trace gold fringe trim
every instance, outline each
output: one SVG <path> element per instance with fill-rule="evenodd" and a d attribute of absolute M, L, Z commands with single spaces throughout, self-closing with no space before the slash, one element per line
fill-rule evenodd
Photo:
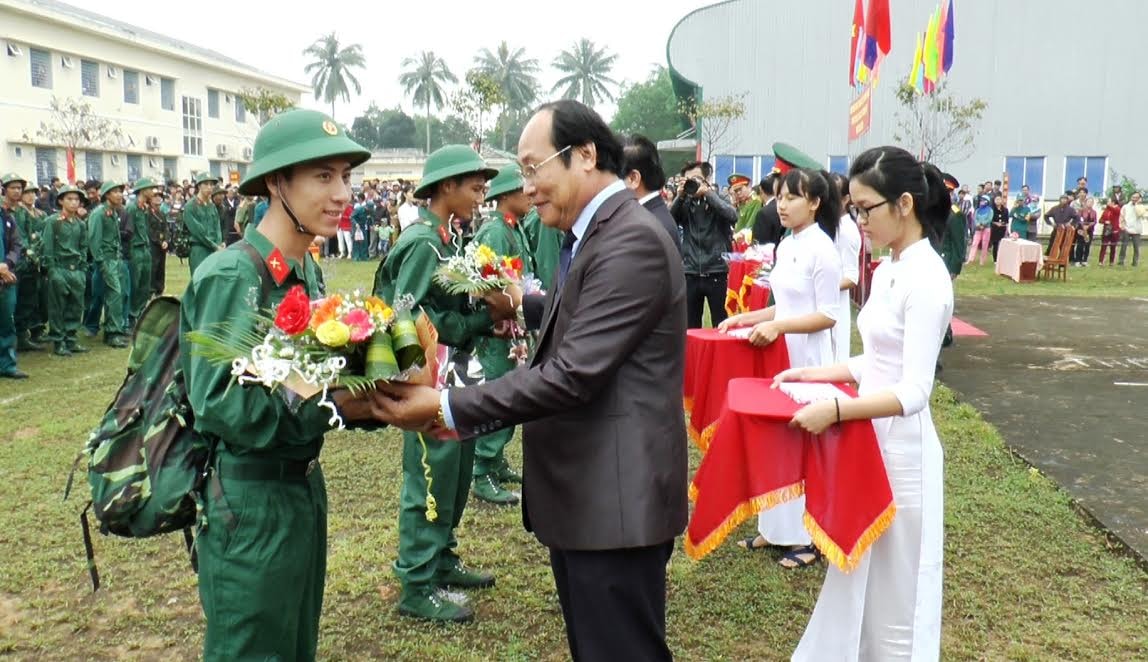
<path fill-rule="evenodd" d="M 699 491 L 695 483 L 691 481 L 688 488 L 688 497 L 690 502 L 696 502 Z"/>
<path fill-rule="evenodd" d="M 887 508 L 869 525 L 859 538 L 852 551 L 846 553 L 839 547 L 832 540 L 807 511 L 803 517 L 805 528 L 810 532 L 813 543 L 826 557 L 830 562 L 844 573 L 849 573 L 855 570 L 861 559 L 877 539 L 886 531 L 893 521 L 896 513 L 896 505 L 891 501 Z"/>
<path fill-rule="evenodd" d="M 699 434 L 692 425 L 687 425 L 687 430 L 691 441 L 701 450 L 703 454 L 707 451 L 716 433 L 718 425 L 717 420 L 708 426 Z"/>
<path fill-rule="evenodd" d="M 739 504 L 715 530 L 698 543 L 694 543 L 687 534 L 684 541 L 685 550 L 690 559 L 699 560 L 709 554 L 724 542 L 730 533 L 759 512 L 796 499 L 804 494 L 804 485 L 800 482 L 752 498 Z M 690 493 L 696 499 L 697 487 L 691 484 Z"/>
<path fill-rule="evenodd" d="M 727 288 L 726 299 L 725 298 L 724 308 L 727 314 L 731 316 L 740 312 L 738 309 L 740 303 L 737 291 Z"/>

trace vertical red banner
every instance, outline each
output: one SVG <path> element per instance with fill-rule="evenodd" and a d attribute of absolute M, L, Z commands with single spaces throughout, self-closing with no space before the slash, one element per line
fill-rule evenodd
<path fill-rule="evenodd" d="M 73 149 L 69 148 L 66 151 L 66 181 L 70 184 L 74 185 L 76 180 L 75 153 Z"/>
<path fill-rule="evenodd" d="M 862 93 L 852 102 L 850 107 L 849 128 L 849 141 L 852 142 L 864 135 L 869 131 L 871 124 L 871 89 L 867 86 Z"/>

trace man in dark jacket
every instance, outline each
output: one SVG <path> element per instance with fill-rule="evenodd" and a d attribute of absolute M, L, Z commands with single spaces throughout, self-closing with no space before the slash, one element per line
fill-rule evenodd
<path fill-rule="evenodd" d="M 779 180 L 778 174 L 770 173 L 761 182 L 759 186 L 764 202 L 763 206 L 757 213 L 752 229 L 753 242 L 757 244 L 773 244 L 775 249 L 784 235 L 785 229 L 782 225 L 777 209 L 776 190 Z"/>
<path fill-rule="evenodd" d="M 680 173 L 682 177 L 671 210 L 675 222 L 682 230 L 682 252 L 686 278 L 687 320 L 689 328 L 701 328 L 704 304 L 708 301 L 712 325 L 716 327 L 726 316 L 724 306 L 727 284 L 728 266 L 722 258 L 722 254 L 730 251 L 734 226 L 737 221 L 737 212 L 729 203 L 721 199 L 709 182 L 713 167 L 703 161 L 686 164 Z"/>
<path fill-rule="evenodd" d="M 665 177 L 656 146 L 645 136 L 636 134 L 623 140 L 623 181 L 635 194 L 641 204 L 652 213 L 673 240 L 680 253 L 681 249 L 681 239 L 678 228 L 661 195 L 662 189 L 665 185 Z"/>

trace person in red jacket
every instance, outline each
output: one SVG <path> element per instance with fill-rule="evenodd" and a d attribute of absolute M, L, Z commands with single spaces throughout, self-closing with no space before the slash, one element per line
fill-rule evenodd
<path fill-rule="evenodd" d="M 344 210 L 338 226 L 337 236 L 338 238 L 338 257 L 344 259 L 350 259 L 352 250 L 352 222 L 351 217 L 353 210 L 353 206 L 348 204 Z"/>
<path fill-rule="evenodd" d="M 1099 222 L 1102 227 L 1101 248 L 1099 258 L 1099 265 L 1103 266 L 1106 253 L 1110 252 L 1108 265 L 1112 266 L 1115 261 L 1117 244 L 1120 236 L 1120 224 L 1121 202 L 1116 195 L 1109 198 L 1101 215 Z"/>

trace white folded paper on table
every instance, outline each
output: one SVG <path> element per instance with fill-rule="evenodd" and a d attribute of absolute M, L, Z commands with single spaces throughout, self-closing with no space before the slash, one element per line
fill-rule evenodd
<path fill-rule="evenodd" d="M 830 400 L 836 398 L 850 398 L 850 396 L 833 384 L 827 383 L 785 382 L 779 385 L 780 390 L 796 402 L 800 404 L 807 404 L 824 400 Z"/>
<path fill-rule="evenodd" d="M 749 326 L 745 327 L 739 327 L 728 329 L 725 333 L 731 337 L 743 339 L 748 339 L 752 332 L 753 328 L 754 327 Z"/>

